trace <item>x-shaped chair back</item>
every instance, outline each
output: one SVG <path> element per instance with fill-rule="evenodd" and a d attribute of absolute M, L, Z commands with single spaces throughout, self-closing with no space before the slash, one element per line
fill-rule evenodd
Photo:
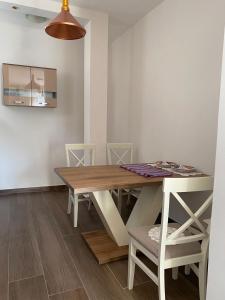
<path fill-rule="evenodd" d="M 114 165 L 129 164 L 133 162 L 133 144 L 131 143 L 108 143 L 107 146 L 107 154 L 108 162 L 111 166 L 112 164 Z"/>
<path fill-rule="evenodd" d="M 173 245 L 190 243 L 198 241 L 208 240 L 208 233 L 206 228 L 203 224 L 200 218 L 206 211 L 212 203 L 213 195 L 212 191 L 213 189 L 213 177 L 197 177 L 195 178 L 168 178 L 164 180 L 163 189 L 164 194 L 163 203 L 162 227 L 161 230 L 161 255 L 164 256 L 165 254 L 165 247 L 169 245 Z M 167 234 L 168 226 L 168 222 L 170 203 L 171 195 L 173 195 L 177 201 L 184 210 L 189 216 L 189 219 L 182 224 L 177 230 L 168 236 Z M 209 190 L 210 194 L 199 208 L 194 213 L 187 204 L 178 193 L 197 192 L 203 192 Z M 186 232 L 190 232 L 190 235 L 181 235 Z"/>
<path fill-rule="evenodd" d="M 65 147 L 66 151 L 67 165 L 69 167 L 75 166 L 76 167 L 82 166 L 93 165 L 95 164 L 95 145 L 91 144 L 66 144 Z"/>

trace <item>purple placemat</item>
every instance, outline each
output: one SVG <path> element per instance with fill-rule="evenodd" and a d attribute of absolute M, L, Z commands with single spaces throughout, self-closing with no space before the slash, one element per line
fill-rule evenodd
<path fill-rule="evenodd" d="M 147 164 L 124 164 L 126 165 L 121 165 L 121 168 L 123 168 L 127 170 L 135 173 L 142 176 L 147 177 L 164 177 L 171 176 L 174 174 L 170 172 L 165 170 L 153 167 Z"/>

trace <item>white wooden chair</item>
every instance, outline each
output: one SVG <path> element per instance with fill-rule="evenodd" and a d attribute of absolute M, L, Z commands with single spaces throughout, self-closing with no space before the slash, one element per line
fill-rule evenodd
<path fill-rule="evenodd" d="M 114 165 L 129 164 L 133 163 L 133 144 L 131 143 L 108 143 L 107 146 L 107 156 L 108 162 L 110 165 Z"/>
<path fill-rule="evenodd" d="M 67 166 L 70 167 L 77 167 L 81 166 L 94 165 L 95 163 L 95 145 L 91 144 L 66 144 L 65 147 L 66 152 Z M 68 207 L 67 213 L 70 215 L 72 207 L 72 203 L 74 206 L 74 227 L 77 227 L 78 221 L 78 206 L 79 202 L 84 201 L 89 201 L 89 204 L 88 209 L 92 208 L 91 207 L 91 200 L 88 194 L 80 195 L 76 195 L 70 188 L 69 192 Z"/>
<path fill-rule="evenodd" d="M 199 276 L 199 269 L 197 265 L 195 264 L 191 264 L 193 265 L 186 265 L 185 268 L 185 275 L 190 275 L 191 271 L 191 269 L 198 278 Z M 207 219 L 203 220 L 203 223 L 205 223 L 206 229 L 209 235 L 210 235 L 210 231 L 211 221 L 210 219 Z M 173 269 L 173 279 L 176 280 L 178 279 L 178 274 L 179 270 L 180 269 L 177 268 Z M 208 250 L 207 252 L 207 262 L 208 260 Z"/>
<path fill-rule="evenodd" d="M 158 286 L 159 296 L 159 300 L 165 300 L 165 270 L 171 268 L 199 263 L 199 284 L 200 300 L 205 300 L 206 294 L 206 279 L 207 255 L 209 240 L 209 235 L 205 227 L 199 219 L 212 203 L 213 177 L 197 177 L 195 178 L 168 178 L 164 180 L 163 189 L 163 205 L 161 226 L 159 225 L 160 234 L 158 242 L 148 235 L 149 230 L 158 226 L 147 226 L 138 228 L 133 228 L 129 230 L 130 237 L 128 276 L 128 288 L 133 289 L 135 267 L 136 263 Z M 190 217 L 184 224 L 168 224 L 171 194 L 178 202 Z M 178 193 L 198 192 L 201 191 L 210 191 L 210 194 L 198 210 L 193 212 Z M 158 266 L 158 277 L 136 256 L 137 249 L 143 253 Z M 175 231 L 169 235 L 167 233 L 169 227 L 173 227 Z M 191 227 L 194 223 L 198 229 Z"/>
<path fill-rule="evenodd" d="M 131 143 L 108 143 L 107 146 L 107 160 L 109 165 L 113 165 L 132 164 L 133 162 L 133 144 Z M 112 193 L 116 196 L 118 203 L 118 209 L 121 214 L 122 206 L 122 199 L 123 195 L 128 195 L 128 201 L 130 201 L 130 195 L 133 194 L 138 197 L 138 193 L 136 191 L 132 191 L 132 192 L 128 190 L 116 189 L 118 190 L 113 190 Z"/>

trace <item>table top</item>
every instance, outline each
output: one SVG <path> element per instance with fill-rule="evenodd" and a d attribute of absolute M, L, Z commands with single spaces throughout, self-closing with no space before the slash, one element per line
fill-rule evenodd
<path fill-rule="evenodd" d="M 59 177 L 63 180 L 65 184 L 76 191 L 76 193 L 85 193 L 98 191 L 105 190 L 109 190 L 119 188 L 136 188 L 151 185 L 155 183 L 158 184 L 162 182 L 164 178 L 163 177 L 147 178 L 126 170 L 117 165 L 107 165 L 105 166 L 100 166 L 78 167 L 56 168 L 55 171 Z"/>

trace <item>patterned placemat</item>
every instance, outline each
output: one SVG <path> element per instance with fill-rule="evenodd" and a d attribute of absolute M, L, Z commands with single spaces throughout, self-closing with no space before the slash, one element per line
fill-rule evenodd
<path fill-rule="evenodd" d="M 165 170 L 150 166 L 151 165 L 145 164 L 124 164 L 126 165 L 121 165 L 121 168 L 123 168 L 127 170 L 135 173 L 141 176 L 148 177 L 163 177 L 172 176 L 173 174 L 174 173 Z"/>

